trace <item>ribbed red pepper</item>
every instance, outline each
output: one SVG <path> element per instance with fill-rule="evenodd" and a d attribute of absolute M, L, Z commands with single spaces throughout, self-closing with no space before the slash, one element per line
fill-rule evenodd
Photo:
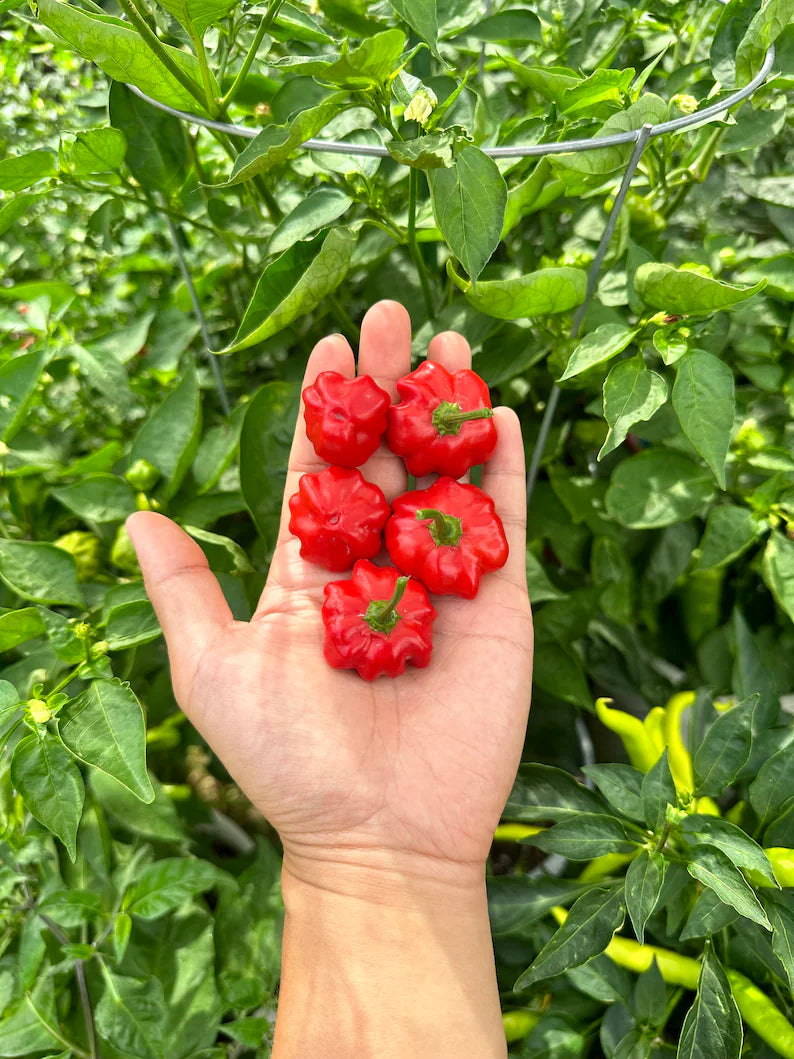
<path fill-rule="evenodd" d="M 387 442 L 392 451 L 402 457 L 409 473 L 418 477 L 432 472 L 459 479 L 473 466 L 487 461 L 493 453 L 498 438 L 487 384 L 472 370 L 464 369 L 451 373 L 439 363 L 427 359 L 415 370 L 395 382 L 402 402 L 389 408 Z"/>
<path fill-rule="evenodd" d="M 376 450 L 387 427 L 387 410 L 391 403 L 390 395 L 367 374 L 350 380 L 334 370 L 319 373 L 315 382 L 303 391 L 306 432 L 318 456 L 329 463 L 344 467 L 356 467 L 365 463 Z"/>
<path fill-rule="evenodd" d="M 350 579 L 333 581 L 325 585 L 322 617 L 325 628 L 324 657 L 334 668 L 353 669 L 365 680 L 372 680 L 382 675 L 395 677 L 403 673 L 407 663 L 421 668 L 429 665 L 432 649 L 432 626 L 436 613 L 424 586 L 414 579 L 402 576 L 392 567 L 379 567 L 366 560 L 359 560 L 355 565 Z"/>
<path fill-rule="evenodd" d="M 399 570 L 419 579 L 431 592 L 472 598 L 478 593 L 481 575 L 503 567 L 508 555 L 508 546 L 503 527 L 490 496 L 474 485 L 460 483 L 450 477 L 440 477 L 429 489 L 406 492 L 393 501 L 393 514 L 385 526 L 385 539 L 390 558 Z"/>
<path fill-rule="evenodd" d="M 289 499 L 290 514 L 289 530 L 301 540 L 300 554 L 304 559 L 321 565 L 332 571 L 348 570 L 357 559 L 374 557 L 382 548 L 381 532 L 390 512 L 389 505 L 379 487 L 365 480 L 359 470 L 332 466 L 319 473 L 300 476 L 298 492 Z"/>

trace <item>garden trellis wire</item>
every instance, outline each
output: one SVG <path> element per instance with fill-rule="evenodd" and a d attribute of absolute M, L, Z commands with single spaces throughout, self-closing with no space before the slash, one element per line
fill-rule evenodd
<path fill-rule="evenodd" d="M 585 298 L 575 313 L 570 335 L 572 339 L 578 336 L 587 309 L 597 287 L 602 265 L 623 204 L 646 145 L 652 138 L 700 126 L 723 114 L 735 105 L 747 99 L 765 82 L 771 71 L 775 60 L 775 45 L 771 44 L 757 73 L 747 84 L 716 103 L 687 115 L 655 125 L 647 124 L 637 129 L 595 138 L 565 140 L 551 143 L 479 148 L 491 158 L 535 157 L 585 151 L 633 143 L 634 147 L 624 173 L 588 274 Z M 189 123 L 234 136 L 255 139 L 262 130 L 218 121 L 176 109 L 157 101 L 133 86 L 129 86 L 135 94 L 151 105 Z M 541 461 L 559 399 L 560 389 L 555 383 L 550 392 L 527 474 L 527 506 L 530 502 Z M 371 145 L 311 138 L 299 145 L 303 149 L 355 155 L 387 157 L 389 153 L 386 145 Z M 200 307 L 196 303 L 197 315 L 204 333 L 207 329 Z"/>

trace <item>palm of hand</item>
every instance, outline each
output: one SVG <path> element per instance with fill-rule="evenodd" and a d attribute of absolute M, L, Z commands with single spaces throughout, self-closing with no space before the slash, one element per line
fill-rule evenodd
<path fill-rule="evenodd" d="M 483 862 L 520 759 L 530 695 L 531 663 L 531 622 L 524 570 L 523 452 L 517 420 L 506 410 L 497 411 L 500 443 L 484 474 L 483 486 L 494 498 L 510 541 L 511 555 L 505 568 L 484 578 L 475 601 L 435 597 L 434 653 L 428 669 L 408 668 L 403 677 L 365 682 L 352 672 L 331 669 L 322 656 L 323 631 L 320 613 L 325 582 L 338 577 L 299 558 L 299 542 L 289 534 L 287 504 L 267 584 L 252 622 L 234 622 L 219 587 L 196 544 L 168 519 L 147 512 L 132 516 L 131 525 L 149 593 L 166 634 L 176 699 L 237 781 L 279 832 L 286 849 L 307 857 L 355 857 L 363 850 L 382 850 L 456 864 Z M 398 302 L 378 302 L 362 323 L 359 368 L 395 394 L 393 380 L 410 370 L 410 319 Z M 342 336 L 331 336 L 317 344 L 307 367 L 306 385 L 323 369 L 354 374 L 353 353 Z M 361 471 L 391 498 L 407 487 L 403 464 L 383 447 Z M 284 500 L 296 490 L 301 473 L 322 470 L 298 418 Z M 454 371 L 470 363 L 469 347 L 457 333 L 447 332 L 431 341 L 429 355 Z"/>

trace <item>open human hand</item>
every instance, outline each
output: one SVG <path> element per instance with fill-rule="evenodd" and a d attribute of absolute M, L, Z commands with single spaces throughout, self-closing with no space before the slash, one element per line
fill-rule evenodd
<path fill-rule="evenodd" d="M 154 512 L 136 512 L 127 523 L 143 572 L 145 584 L 166 639 L 176 700 L 237 782 L 277 830 L 284 845 L 285 863 L 296 875 L 320 875 L 332 865 L 387 864 L 421 876 L 480 874 L 520 759 L 530 698 L 532 630 L 525 571 L 525 493 L 524 456 L 519 421 L 510 409 L 494 410 L 499 439 L 495 454 L 483 469 L 482 488 L 492 496 L 508 537 L 510 555 L 504 568 L 483 578 L 477 599 L 432 598 L 438 612 L 430 667 L 367 683 L 352 672 L 332 669 L 324 659 L 321 611 L 324 584 L 337 576 L 299 557 L 300 542 L 290 534 L 288 501 L 303 473 L 322 470 L 299 415 L 290 457 L 279 536 L 264 590 L 250 623 L 235 620 L 199 546 L 171 520 Z M 362 322 L 357 371 L 370 375 L 396 399 L 395 380 L 411 370 L 411 325 L 407 310 L 397 301 L 379 301 L 368 310 Z M 335 370 L 350 378 L 357 372 L 353 351 L 342 335 L 330 335 L 317 343 L 308 361 L 304 387 L 322 371 Z M 389 501 L 408 487 L 404 464 L 383 445 L 361 470 L 365 478 L 379 484 Z M 431 339 L 427 356 L 454 371 L 471 365 L 471 350 L 462 335 L 448 330 Z"/>

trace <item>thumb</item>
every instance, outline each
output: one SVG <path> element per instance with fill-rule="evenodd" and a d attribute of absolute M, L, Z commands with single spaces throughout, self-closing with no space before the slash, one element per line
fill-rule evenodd
<path fill-rule="evenodd" d="M 205 555 L 197 543 L 169 518 L 151 511 L 139 511 L 126 520 L 126 529 L 135 548 L 142 571 L 146 590 L 164 633 L 170 661 L 175 692 L 180 699 L 177 687 L 188 688 L 192 685 L 192 676 L 202 653 L 234 619 L 217 579 L 209 569 Z"/>

